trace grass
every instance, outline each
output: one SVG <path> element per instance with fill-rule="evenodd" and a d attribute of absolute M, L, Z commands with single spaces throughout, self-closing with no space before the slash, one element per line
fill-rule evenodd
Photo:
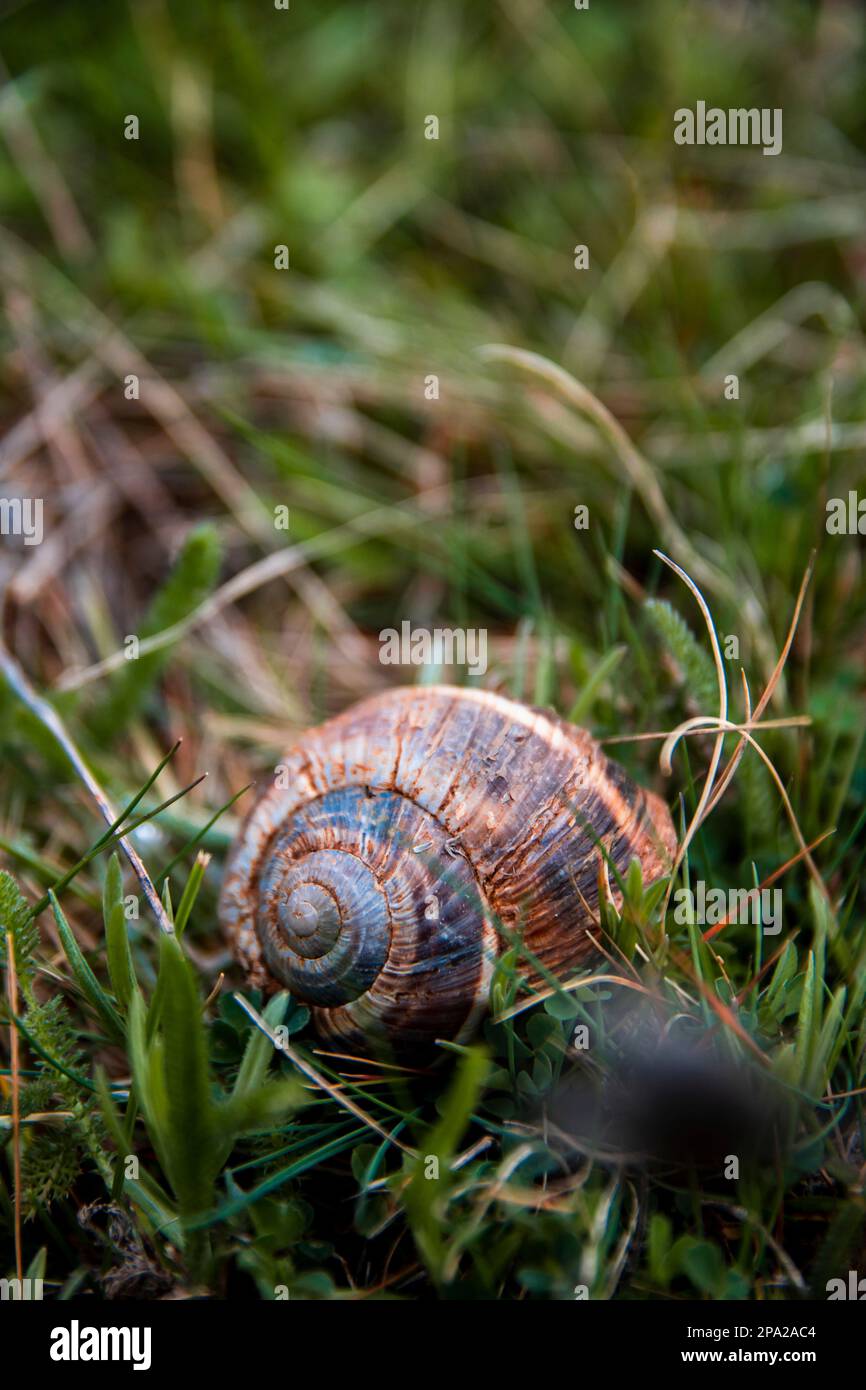
<path fill-rule="evenodd" d="M 486 6 L 324 3 L 283 11 L 196 0 L 112 7 L 95 27 L 84 7 L 64 6 L 46 27 L 32 3 L 10 8 L 1 25 L 0 240 L 4 264 L 2 493 L 45 499 L 45 543 L 0 542 L 6 680 L 0 688 L 0 920 L 6 988 L 0 1011 L 0 1273 L 43 1276 L 49 1297 L 158 1297 L 181 1288 L 240 1298 L 573 1299 L 825 1298 L 826 1282 L 863 1265 L 866 940 L 864 860 L 866 588 L 862 536 L 827 533 L 827 500 L 865 489 L 863 16 L 856 5 L 603 4 L 582 13 L 529 0 Z M 300 729 L 387 685 L 376 634 L 402 621 L 488 629 L 488 686 L 574 717 L 669 803 L 688 846 L 671 884 L 649 887 L 632 871 L 600 924 L 606 954 L 575 987 L 532 996 L 520 943 L 505 944 L 480 1040 L 416 1070 L 322 1053 L 302 1005 L 248 992 L 215 923 L 221 865 L 251 793 Z M 784 152 L 673 145 L 673 111 L 697 102 L 783 108 Z M 695 882 L 745 889 L 779 874 L 782 932 L 677 921 L 675 892 Z M 741 1160 L 739 1177 L 725 1177 L 725 1143 L 697 1166 L 671 1139 L 709 1086 Z M 754 736 L 779 778 L 737 732 L 719 733 L 719 669 L 698 601 L 657 552 L 679 564 L 711 612 L 733 725 L 742 726 L 769 688 Z M 657 762 L 666 733 L 701 715 L 706 722 L 676 744 L 669 776 Z M 708 816 L 713 778 L 737 755 L 736 770 Z M 647 1094 L 659 1098 L 658 1128 L 635 1119 Z M 589 246 L 589 269 L 574 269 L 575 245 Z M 774 1119 L 762 1141 L 756 1108 Z"/>

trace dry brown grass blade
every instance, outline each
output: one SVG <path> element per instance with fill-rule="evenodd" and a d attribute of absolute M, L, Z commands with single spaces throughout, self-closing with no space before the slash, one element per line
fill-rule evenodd
<path fill-rule="evenodd" d="M 653 990 L 642 984 L 619 975 L 609 974 L 600 974 L 576 978 L 538 992 L 526 1000 L 522 1000 L 494 1018 L 493 1022 L 498 1024 L 506 1021 L 520 1014 L 553 996 L 560 993 L 573 991 L 585 986 L 600 984 L 613 984 L 633 990 L 650 998 L 658 998 Z"/>
<path fill-rule="evenodd" d="M 752 717 L 754 722 L 758 722 L 774 693 L 790 653 L 808 587 L 814 569 L 815 557 L 814 551 L 811 556 L 801 583 L 785 642 L 767 685 L 756 706 Z M 718 782 L 713 799 L 708 809 L 712 810 L 728 786 L 745 751 L 745 739 L 740 740 Z"/>
<path fill-rule="evenodd" d="M 757 887 L 754 891 L 760 891 L 770 886 L 786 873 L 791 867 L 801 860 L 831 835 L 835 833 L 835 827 L 827 830 L 817 837 L 807 846 L 802 848 L 782 865 L 768 875 Z M 703 941 L 709 941 L 722 931 L 730 922 L 727 914 L 720 922 L 714 924 L 703 933 Z"/>
<path fill-rule="evenodd" d="M 764 1066 L 772 1066 L 771 1060 L 761 1049 L 737 1018 L 733 1011 L 699 978 L 695 974 L 688 959 L 676 948 L 670 947 L 670 957 L 686 978 L 690 980 L 705 1002 L 721 1021 Z"/>
<path fill-rule="evenodd" d="M 195 468 L 235 518 L 240 529 L 271 553 L 279 546 L 272 517 L 256 492 L 237 470 L 231 458 L 191 409 L 181 392 L 164 377 L 121 328 L 79 291 L 75 291 L 81 312 L 75 326 L 98 360 L 121 381 L 134 375 L 141 384 L 141 402 L 177 448 Z M 281 574 L 305 603 L 310 604 L 325 628 L 330 631 L 350 659 L 358 659 L 360 635 L 321 578 L 312 571 L 305 571 L 305 561 L 300 560 Z M 2 233 L 9 252 L 9 269 L 26 287 L 28 254 L 32 259 L 32 249 L 19 243 L 9 232 Z"/>
<path fill-rule="evenodd" d="M 39 446 L 46 433 L 58 429 L 77 413 L 83 412 L 99 393 L 105 373 L 102 365 L 95 356 L 89 356 L 64 377 L 57 380 L 47 389 L 38 406 L 34 406 L 11 427 L 0 442 L 0 477 L 6 477 L 29 458 Z"/>
<path fill-rule="evenodd" d="M 705 735 L 707 731 L 704 727 L 685 727 L 681 725 L 675 730 L 663 730 L 598 738 L 597 742 L 605 746 L 646 741 L 668 741 L 675 732 L 681 737 L 688 737 Z M 732 724 L 732 729 L 739 731 L 751 731 L 758 728 L 765 729 L 775 729 L 811 726 L 812 721 L 809 716 L 790 716 L 777 719 L 756 721 L 751 718 Z"/>
<path fill-rule="evenodd" d="M 118 503 L 115 487 L 100 479 L 82 489 L 81 498 L 35 550 L 34 555 L 21 565 L 9 584 L 6 598 L 21 607 L 34 603 L 52 581 L 62 576 L 75 555 L 93 545 L 113 519 Z"/>
<path fill-rule="evenodd" d="M 789 942 L 795 941 L 800 932 L 794 931 L 762 965 L 761 969 L 740 989 L 736 996 L 736 1001 L 738 1008 L 748 994 L 760 980 L 775 964 L 786 948 Z"/>
<path fill-rule="evenodd" d="M 142 657 L 175 642 L 202 623 L 216 615 L 229 605 L 253 592 L 272 580 L 288 573 L 311 560 L 331 556 L 362 538 L 376 535 L 396 526 L 421 527 L 428 524 L 428 518 L 418 511 L 419 499 L 430 494 L 450 495 L 450 484 L 425 491 L 407 502 L 373 508 L 359 516 L 321 533 L 310 540 L 267 555 L 236 574 L 213 593 L 182 621 L 141 640 L 138 650 Z M 82 670 L 66 672 L 57 683 L 58 690 L 77 689 L 126 665 L 125 650 L 120 649 L 103 660 Z"/>
<path fill-rule="evenodd" d="M 109 826 L 117 822 L 117 814 L 102 788 L 86 764 L 56 711 L 36 693 L 19 664 L 0 641 L 0 668 L 14 692 L 54 737 L 78 775 L 96 802 L 104 819 Z M 174 935 L 174 929 L 143 862 L 127 837 L 121 834 L 117 841 L 138 878 L 146 898 L 162 931 Z"/>
<path fill-rule="evenodd" d="M 671 732 L 660 756 L 665 767 L 670 770 L 669 760 L 674 744 L 690 729 L 718 730 L 721 734 L 737 731 L 756 752 L 768 770 L 777 788 L 795 837 L 814 881 L 824 897 L 829 899 L 828 891 L 819 870 L 813 861 L 782 778 L 772 761 L 758 742 L 739 725 L 732 721 L 720 721 L 713 716 L 697 716 Z"/>
<path fill-rule="evenodd" d="M 764 763 L 777 787 L 794 834 L 813 879 L 825 899 L 829 899 L 828 891 L 810 853 L 783 781 L 769 757 L 746 728 L 727 719 L 727 690 L 723 663 L 713 622 L 708 606 L 691 578 L 675 563 L 658 551 L 653 551 L 683 579 L 697 600 L 709 632 L 720 693 L 720 716 L 699 716 L 685 721 L 669 734 L 660 753 L 660 765 L 670 775 L 672 754 L 678 740 L 688 733 L 697 730 L 716 731 L 713 753 L 698 805 L 675 856 L 662 911 L 662 923 L 667 911 L 676 873 L 697 830 L 716 805 L 723 790 L 728 785 L 746 744 L 752 746 Z M 743 676 L 748 724 L 754 725 L 771 697 L 787 659 L 812 567 L 811 561 L 802 583 L 788 637 L 767 686 L 756 708 L 752 712 L 747 680 Z M 726 732 L 738 732 L 742 738 L 723 775 L 724 782 L 714 783 Z"/>
<path fill-rule="evenodd" d="M 43 441 L 61 476 L 73 480 L 86 482 L 91 479 L 92 471 L 77 433 L 77 422 L 73 419 L 58 418 L 45 410 L 44 403 L 58 380 L 57 374 L 43 347 L 37 310 L 30 297 L 19 288 L 11 287 L 5 293 L 6 316 L 17 343 L 18 355 L 30 393 Z"/>
<path fill-rule="evenodd" d="M 335 1101 L 338 1105 L 347 1110 L 364 1124 L 410 1157 L 417 1158 L 417 1152 L 390 1133 L 342 1091 L 340 1087 L 330 1082 L 310 1063 L 285 1040 L 280 1039 L 266 1021 L 240 993 L 234 991 L 233 998 L 258 1028 L 267 1036 L 275 1050 L 288 1057 L 298 1070 Z"/>
<path fill-rule="evenodd" d="M 396 1072 L 402 1075 L 429 1075 L 429 1068 L 422 1068 L 410 1067 L 402 1064 L 385 1061 L 381 1059 L 323 1049 L 314 1047 L 310 1049 L 317 1055 L 330 1060 L 340 1060 L 371 1068 Z"/>
<path fill-rule="evenodd" d="M 722 754 L 724 738 L 723 724 L 727 723 L 727 686 L 722 657 L 711 613 L 698 587 L 683 569 L 660 551 L 654 549 L 654 553 L 682 579 L 694 596 L 703 616 L 709 634 L 717 676 L 720 704 L 718 729 L 704 785 L 694 815 L 678 848 L 671 870 L 660 919 L 663 925 L 676 873 L 686 854 L 691 841 L 705 818 L 719 762 Z M 659 759 L 664 767 L 668 741 L 666 741 Z"/>

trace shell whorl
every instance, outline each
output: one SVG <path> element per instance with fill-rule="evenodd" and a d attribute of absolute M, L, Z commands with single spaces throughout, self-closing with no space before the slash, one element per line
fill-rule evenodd
<path fill-rule="evenodd" d="M 251 810 L 232 854 L 220 898 L 220 916 L 252 984 L 269 989 L 284 986 L 312 1006 L 319 1033 L 351 1045 L 387 1041 L 409 1047 L 470 1034 L 485 1003 L 503 931 L 519 931 L 529 952 L 549 971 L 571 971 L 593 948 L 586 932 L 598 898 L 599 841 L 620 871 L 637 857 L 647 882 L 667 871 L 677 838 L 662 800 L 634 784 L 587 733 L 551 715 L 488 692 L 447 687 L 401 688 L 367 700 L 304 735 L 281 761 L 279 777 Z"/>

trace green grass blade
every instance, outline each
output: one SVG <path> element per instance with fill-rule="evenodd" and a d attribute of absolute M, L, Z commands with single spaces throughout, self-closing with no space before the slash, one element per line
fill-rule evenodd
<path fill-rule="evenodd" d="M 115 997 L 121 1010 L 127 1010 L 133 991 L 137 986 L 129 941 L 123 898 L 122 874 L 118 857 L 115 852 L 110 858 L 103 891 L 103 910 L 108 970 Z"/>
<path fill-rule="evenodd" d="M 116 1041 L 122 1041 L 126 1036 L 123 1021 L 86 960 L 54 894 L 53 890 L 49 890 L 49 897 L 62 945 L 74 977 L 83 993 L 100 1018 L 112 1038 Z"/>

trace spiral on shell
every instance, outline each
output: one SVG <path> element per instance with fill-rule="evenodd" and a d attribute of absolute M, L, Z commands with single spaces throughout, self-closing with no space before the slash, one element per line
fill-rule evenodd
<path fill-rule="evenodd" d="M 484 1010 L 496 959 L 516 934 L 537 966 L 561 976 L 577 967 L 594 948 L 588 935 L 597 908 L 600 847 L 620 872 L 636 857 L 647 883 L 669 870 L 677 839 L 666 806 L 607 758 L 590 734 L 554 716 L 489 692 L 440 686 L 398 689 L 366 700 L 303 736 L 281 761 L 277 777 L 248 815 L 227 866 L 220 901 L 220 917 L 251 984 L 269 991 L 284 987 L 311 1007 L 319 1034 L 334 1043 L 356 1047 L 424 1048 L 438 1038 L 470 1037 Z"/>

